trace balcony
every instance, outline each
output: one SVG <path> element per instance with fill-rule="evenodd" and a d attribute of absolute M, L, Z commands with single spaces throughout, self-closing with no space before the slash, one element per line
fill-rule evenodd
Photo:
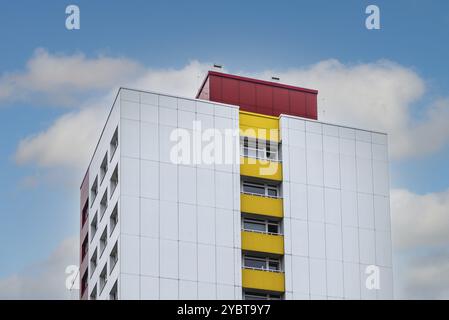
<path fill-rule="evenodd" d="M 285 292 L 285 277 L 283 272 L 276 272 L 263 270 L 243 268 L 242 271 L 242 287 L 246 288 L 279 292 Z"/>
<path fill-rule="evenodd" d="M 250 213 L 264 215 L 273 217 L 282 218 L 283 216 L 283 199 L 281 198 L 262 196 L 254 194 L 242 193 L 241 196 L 241 211 L 246 213 Z"/>
<path fill-rule="evenodd" d="M 271 161 L 263 159 L 259 159 L 248 157 L 240 157 L 240 175 L 245 176 L 278 181 L 282 181 L 282 163 L 277 161 Z"/>
<path fill-rule="evenodd" d="M 284 239 L 282 235 L 271 234 L 251 231 L 247 231 L 243 230 L 241 234 L 242 248 L 243 250 L 261 252 L 283 255 L 284 253 Z"/>

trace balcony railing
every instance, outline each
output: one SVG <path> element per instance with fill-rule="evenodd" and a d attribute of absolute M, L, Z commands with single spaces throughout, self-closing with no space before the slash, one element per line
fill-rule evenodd
<path fill-rule="evenodd" d="M 241 194 L 245 194 L 249 195 L 262 197 L 266 198 L 279 199 L 284 199 L 281 197 L 277 196 L 263 195 L 259 193 L 254 193 L 246 191 L 242 191 Z"/>
<path fill-rule="evenodd" d="M 261 234 L 268 235 L 279 236 L 283 236 L 283 234 L 281 233 L 275 233 L 266 231 L 262 231 L 250 229 L 242 228 L 241 230 L 245 232 L 251 232 Z"/>
<path fill-rule="evenodd" d="M 246 213 L 250 213 L 269 216 L 279 218 L 283 218 L 283 200 L 282 198 L 256 194 L 241 193 L 241 211 Z"/>
<path fill-rule="evenodd" d="M 260 268 L 245 266 L 242 267 L 243 269 L 256 270 L 269 272 L 280 273 L 284 273 L 284 271 L 282 270 L 273 270 L 265 268 Z"/>
<path fill-rule="evenodd" d="M 253 177 L 258 178 L 278 181 L 282 181 L 282 162 L 277 160 L 264 159 L 260 159 L 251 157 L 241 156 L 240 159 L 240 171 L 241 175 Z"/>
<path fill-rule="evenodd" d="M 272 253 L 270 254 L 283 255 L 284 253 L 284 239 L 283 235 L 248 231 L 242 231 L 241 238 L 241 242 L 242 250 L 257 252 Z"/>
<path fill-rule="evenodd" d="M 285 276 L 284 272 L 280 272 L 247 268 L 242 268 L 242 284 L 243 288 L 247 288 L 261 290 L 265 290 L 273 292 L 285 292 Z"/>

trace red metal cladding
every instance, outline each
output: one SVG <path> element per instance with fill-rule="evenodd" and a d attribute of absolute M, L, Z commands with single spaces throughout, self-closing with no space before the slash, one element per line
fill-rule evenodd
<path fill-rule="evenodd" d="M 197 98 L 223 103 L 231 104 L 240 106 L 241 110 L 275 116 L 282 114 L 286 114 L 317 120 L 317 97 L 318 91 L 272 82 L 226 74 L 213 71 L 209 71 L 197 95 Z"/>

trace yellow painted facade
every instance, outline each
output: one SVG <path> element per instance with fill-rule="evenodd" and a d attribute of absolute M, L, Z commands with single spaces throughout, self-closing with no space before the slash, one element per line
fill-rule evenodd
<path fill-rule="evenodd" d="M 283 255 L 284 253 L 284 239 L 282 235 L 275 235 L 256 232 L 242 231 L 241 235 L 242 247 L 243 250 L 261 252 Z"/>
<path fill-rule="evenodd" d="M 278 181 L 282 181 L 282 164 L 281 162 L 256 159 L 257 158 L 240 157 L 240 173 L 242 176 L 246 176 L 272 180 Z"/>
<path fill-rule="evenodd" d="M 246 269 L 242 269 L 242 287 L 247 288 L 279 292 L 285 292 L 285 278 L 284 273 L 278 272 L 273 272 L 260 270 Z"/>
<path fill-rule="evenodd" d="M 279 122 L 278 117 L 269 116 L 250 112 L 240 111 L 239 114 L 239 122 L 240 132 L 241 136 L 243 136 L 278 142 L 280 141 L 279 136 Z"/>
<path fill-rule="evenodd" d="M 253 113 L 239 111 L 239 123 L 241 136 L 277 142 L 280 142 L 279 135 L 279 121 L 278 117 L 269 116 Z M 284 256 L 284 236 L 278 235 L 246 231 L 241 231 L 242 250 L 248 252 L 256 252 L 281 256 Z M 242 268 L 242 287 L 246 289 L 267 290 L 265 291 L 283 293 L 285 290 L 285 274 L 282 272 L 275 272 Z M 260 179 L 264 181 L 271 180 L 278 182 L 282 182 L 282 166 L 281 162 L 262 160 L 245 157 L 240 157 L 240 175 Z M 241 193 L 241 211 L 244 213 L 249 213 L 279 218 L 283 218 L 283 199 Z"/>
<path fill-rule="evenodd" d="M 246 213 L 250 213 L 264 215 L 279 218 L 283 218 L 283 200 L 278 198 L 272 198 L 254 195 L 246 194 L 241 194 L 241 211 Z"/>

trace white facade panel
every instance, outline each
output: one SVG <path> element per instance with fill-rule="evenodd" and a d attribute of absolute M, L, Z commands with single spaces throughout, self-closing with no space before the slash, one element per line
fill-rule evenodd
<path fill-rule="evenodd" d="M 283 167 L 288 169 L 288 176 L 283 178 L 283 186 L 289 190 L 283 194 L 285 207 L 284 228 L 286 294 L 284 298 L 303 299 L 374 299 L 384 297 L 392 297 L 391 254 L 391 228 L 389 208 L 389 185 L 387 145 L 386 135 L 334 125 L 322 124 L 316 121 L 281 115 L 280 128 L 282 140 L 282 151 L 289 156 L 283 158 Z M 366 267 L 371 265 L 378 266 L 386 289 L 370 290 L 366 288 Z M 303 124 L 297 126 L 298 132 L 292 130 L 292 125 Z"/>
<path fill-rule="evenodd" d="M 142 237 L 140 239 L 140 274 L 146 276 L 159 277 L 159 255 L 160 257 L 159 248 L 159 239 Z"/>

